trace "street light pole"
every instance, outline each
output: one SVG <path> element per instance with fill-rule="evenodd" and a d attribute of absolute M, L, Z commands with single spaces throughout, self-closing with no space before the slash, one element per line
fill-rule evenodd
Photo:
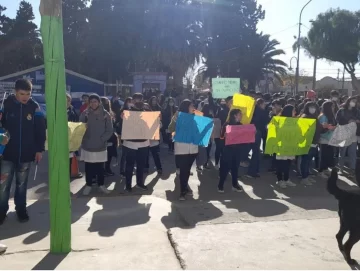
<path fill-rule="evenodd" d="M 300 43 L 301 29 L 301 25 L 302 13 L 305 8 L 312 0 L 309 0 L 303 7 L 301 10 L 299 18 L 299 23 L 298 40 L 297 45 L 298 49 L 297 56 L 297 63 L 295 83 L 296 84 L 295 91 L 296 95 L 298 93 L 299 77 L 299 69 L 300 51 Z"/>

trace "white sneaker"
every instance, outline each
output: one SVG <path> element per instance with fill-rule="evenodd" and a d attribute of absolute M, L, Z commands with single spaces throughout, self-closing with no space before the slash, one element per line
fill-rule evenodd
<path fill-rule="evenodd" d="M 277 184 L 280 188 L 286 188 L 286 182 L 284 181 L 278 181 Z"/>
<path fill-rule="evenodd" d="M 102 193 L 107 194 L 111 193 L 110 189 L 109 191 L 105 186 L 99 186 L 99 189 Z"/>
<path fill-rule="evenodd" d="M 296 187 L 297 185 L 296 184 L 289 180 L 285 182 L 286 184 L 286 186 L 292 187 Z"/>
<path fill-rule="evenodd" d="M 92 187 L 90 186 L 86 186 L 84 190 L 83 189 L 83 194 L 84 196 L 88 196 L 90 193 L 92 189 Z"/>
<path fill-rule="evenodd" d="M 218 170 L 220 169 L 219 165 L 215 165 L 214 167 L 217 171 Z"/>
<path fill-rule="evenodd" d="M 307 179 L 302 179 L 301 182 L 302 185 L 309 186 L 313 185 L 313 184 L 310 180 L 306 178 Z"/>
<path fill-rule="evenodd" d="M 6 252 L 7 248 L 7 246 L 3 244 L 0 244 L 0 255 Z"/>

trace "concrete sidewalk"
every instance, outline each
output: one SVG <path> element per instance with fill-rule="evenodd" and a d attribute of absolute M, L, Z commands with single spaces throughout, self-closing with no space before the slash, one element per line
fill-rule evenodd
<path fill-rule="evenodd" d="M 17 223 L 14 213 L 10 214 L 5 224 L 1 227 L 0 238 L 9 247 L 7 253 L 0 258 L 2 269 L 93 269 L 181 269 L 180 265 L 169 240 L 167 230 L 161 222 L 161 218 L 170 211 L 170 204 L 163 200 L 153 197 L 132 197 L 112 198 L 108 197 L 99 199 L 73 199 L 72 247 L 73 251 L 67 255 L 52 255 L 48 252 L 50 239 L 49 234 L 48 201 L 38 201 L 29 206 L 29 211 L 32 215 L 29 223 L 21 224 Z"/>

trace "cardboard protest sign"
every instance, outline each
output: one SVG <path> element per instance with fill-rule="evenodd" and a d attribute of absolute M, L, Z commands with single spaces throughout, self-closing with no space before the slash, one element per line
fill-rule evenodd
<path fill-rule="evenodd" d="M 256 102 L 255 101 L 252 97 L 241 94 L 235 94 L 233 97 L 233 104 L 229 112 L 229 114 L 232 109 L 240 109 L 242 113 L 242 118 L 241 123 L 244 124 L 250 124 L 254 113 L 255 107 Z M 227 121 L 229 119 L 229 115 L 228 117 Z"/>
<path fill-rule="evenodd" d="M 220 98 L 225 98 L 229 96 L 233 96 L 235 93 L 239 93 L 240 87 L 240 78 L 212 78 L 212 94 L 213 98 L 217 99 Z"/>
<path fill-rule="evenodd" d="M 137 140 L 135 139 L 142 140 L 140 139 L 147 140 L 145 139 L 154 140 L 160 140 L 160 112 L 154 112 L 124 111 L 123 115 L 122 134 L 121 140 Z"/>
<path fill-rule="evenodd" d="M 80 149 L 83 137 L 86 131 L 86 124 L 82 123 L 68 122 L 68 132 L 69 148 L 69 152 L 73 152 L 78 150 Z M 45 150 L 48 150 L 48 141 L 46 138 L 45 146 Z M 47 130 L 46 132 L 46 137 L 47 135 Z"/>
<path fill-rule="evenodd" d="M 252 124 L 248 124 L 250 125 L 230 125 L 226 126 L 226 130 L 225 145 L 243 144 L 248 143 L 254 143 L 255 141 L 256 127 Z"/>
<path fill-rule="evenodd" d="M 272 119 L 268 126 L 268 133 L 265 152 L 267 154 L 274 154 L 282 156 L 293 156 L 309 154 L 308 153 L 312 143 L 316 128 L 316 120 L 314 119 L 299 118 L 281 117 L 277 116 L 272 118 Z"/>
<path fill-rule="evenodd" d="M 213 119 L 205 117 L 187 113 L 179 112 L 179 114 L 176 123 L 176 127 L 174 139 L 174 143 L 175 142 L 187 143 L 207 147 L 209 143 L 213 128 Z"/>
<path fill-rule="evenodd" d="M 222 126 L 221 125 L 221 120 L 218 118 L 214 118 L 213 120 L 214 124 L 213 131 L 211 137 L 212 138 L 220 138 L 221 130 Z"/>
<path fill-rule="evenodd" d="M 357 135 L 356 137 L 357 126 L 355 122 L 354 122 L 344 125 L 340 125 L 336 127 L 330 139 L 328 144 L 332 146 L 341 147 L 345 147 L 350 145 L 355 142 L 357 142 Z"/>

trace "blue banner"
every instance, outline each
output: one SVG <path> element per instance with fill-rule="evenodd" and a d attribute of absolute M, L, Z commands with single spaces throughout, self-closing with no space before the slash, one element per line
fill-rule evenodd
<path fill-rule="evenodd" d="M 213 128 L 213 119 L 209 118 L 192 114 L 185 113 L 179 112 L 179 114 L 176 123 L 176 129 L 174 139 L 175 142 L 186 143 L 194 144 L 195 145 L 207 147 L 209 143 Z"/>

